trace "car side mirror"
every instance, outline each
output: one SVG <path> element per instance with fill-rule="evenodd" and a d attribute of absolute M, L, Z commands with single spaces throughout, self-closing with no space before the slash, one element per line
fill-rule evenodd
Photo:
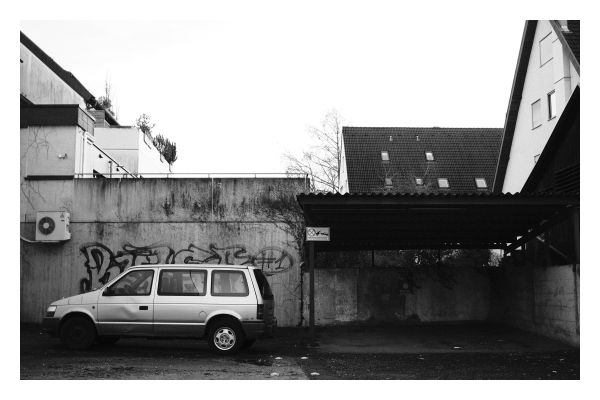
<path fill-rule="evenodd" d="M 102 296 L 111 296 L 110 291 L 110 287 L 108 287 L 104 289 L 102 293 Z"/>

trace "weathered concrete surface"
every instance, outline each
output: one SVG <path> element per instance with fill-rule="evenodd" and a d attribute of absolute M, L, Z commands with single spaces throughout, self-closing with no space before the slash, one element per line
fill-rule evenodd
<path fill-rule="evenodd" d="M 384 323 L 404 321 L 410 319 L 426 322 L 467 321 L 485 321 L 489 313 L 490 288 L 486 271 L 463 267 L 444 267 L 443 269 L 433 267 L 419 269 L 409 272 L 401 268 L 375 268 L 315 269 L 315 322 L 320 325 L 333 325 L 351 322 L 364 321 Z M 304 275 L 304 324 L 308 323 L 309 274 Z M 410 282 L 408 291 L 404 286 L 406 282 Z"/>
<path fill-rule="evenodd" d="M 572 347 L 561 342 L 531 333 L 496 324 L 414 324 L 410 325 L 386 326 L 340 326 L 328 327 L 321 332 L 319 343 L 319 351 L 329 353 L 358 353 L 391 354 L 458 353 L 504 353 L 530 351 L 541 352 L 567 350 L 572 350 Z"/>
<path fill-rule="evenodd" d="M 20 47 L 20 58 L 22 62 L 20 65 L 20 93 L 35 104 L 79 104 L 83 109 L 86 105 L 84 99 L 61 79 L 26 47 L 21 42 Z"/>
<path fill-rule="evenodd" d="M 35 211 L 40 210 L 68 210 L 71 214 L 72 239 L 63 243 L 29 243 L 21 240 L 21 322 L 40 322 L 46 307 L 52 301 L 98 287 L 127 266 L 145 263 L 176 263 L 199 262 L 230 264 L 251 264 L 259 266 L 268 274 L 276 299 L 275 315 L 280 326 L 295 326 L 300 319 L 300 257 L 294 227 L 282 220 L 286 213 L 293 213 L 296 205 L 294 195 L 303 189 L 304 181 L 295 179 L 184 179 L 172 180 L 163 179 L 123 180 L 78 179 L 66 181 L 36 181 L 30 200 L 33 205 L 22 199 L 21 235 L 32 240 L 35 236 Z"/>
<path fill-rule="evenodd" d="M 578 347 L 580 343 L 579 321 L 580 317 L 580 293 L 579 264 L 575 268 L 571 265 L 544 267 L 530 264 L 514 266 L 512 262 L 506 262 L 503 274 L 496 278 L 496 285 L 499 286 L 502 318 L 505 322 L 520 328 L 550 337 Z"/>

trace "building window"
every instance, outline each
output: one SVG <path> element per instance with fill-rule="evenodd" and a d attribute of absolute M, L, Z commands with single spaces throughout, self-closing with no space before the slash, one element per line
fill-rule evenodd
<path fill-rule="evenodd" d="M 423 184 L 423 179 L 421 178 L 415 178 L 415 182 L 417 186 L 422 186 Z"/>
<path fill-rule="evenodd" d="M 381 154 L 381 159 L 383 163 L 389 163 L 390 161 L 389 155 L 388 151 L 382 151 Z"/>
<path fill-rule="evenodd" d="M 391 187 L 392 185 L 392 179 L 390 178 L 385 178 L 385 186 L 387 187 Z"/>
<path fill-rule="evenodd" d="M 549 120 L 555 117 L 556 117 L 556 100 L 555 91 L 551 91 L 547 96 L 548 102 L 548 118 Z"/>
<path fill-rule="evenodd" d="M 426 159 L 428 161 L 434 161 L 434 157 L 433 152 L 429 151 L 425 151 Z"/>
<path fill-rule="evenodd" d="M 532 104 L 532 129 L 534 129 L 542 125 L 541 116 L 541 102 L 542 101 L 538 100 Z"/>
<path fill-rule="evenodd" d="M 552 59 L 553 57 L 552 47 L 551 34 L 548 34 L 547 36 L 542 39 L 539 43 L 540 55 L 540 66 L 542 66 Z"/>
<path fill-rule="evenodd" d="M 475 178 L 476 186 L 479 189 L 487 189 L 487 183 L 485 179 L 486 178 Z"/>
<path fill-rule="evenodd" d="M 449 182 L 447 178 L 438 178 L 438 187 L 441 188 L 449 188 Z"/>

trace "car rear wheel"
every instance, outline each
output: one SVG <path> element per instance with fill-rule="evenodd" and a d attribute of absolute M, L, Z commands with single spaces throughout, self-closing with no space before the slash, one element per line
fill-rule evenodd
<path fill-rule="evenodd" d="M 210 329 L 208 337 L 208 344 L 210 349 L 216 353 L 221 354 L 233 354 L 238 352 L 241 348 L 244 341 L 243 331 L 239 328 L 237 324 L 229 320 L 223 320 L 215 323 Z"/>
<path fill-rule="evenodd" d="M 74 317 L 65 322 L 65 323 L 60 331 L 60 338 L 63 345 L 69 349 L 74 350 L 83 350 L 89 348 L 94 342 L 97 336 L 95 328 L 91 321 L 83 317 Z"/>

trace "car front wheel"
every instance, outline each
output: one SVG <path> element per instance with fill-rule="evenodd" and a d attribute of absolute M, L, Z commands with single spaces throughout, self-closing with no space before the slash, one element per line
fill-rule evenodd
<path fill-rule="evenodd" d="M 211 329 L 208 336 L 208 342 L 210 349 L 219 354 L 234 354 L 240 350 L 244 341 L 244 336 L 242 330 L 234 323 L 230 321 L 218 321 Z"/>
<path fill-rule="evenodd" d="M 83 350 L 88 348 L 93 344 L 96 339 L 96 331 L 91 321 L 83 317 L 74 317 L 65 322 L 65 323 L 60 331 L 60 338 L 63 345 L 69 349 L 74 350 Z"/>

